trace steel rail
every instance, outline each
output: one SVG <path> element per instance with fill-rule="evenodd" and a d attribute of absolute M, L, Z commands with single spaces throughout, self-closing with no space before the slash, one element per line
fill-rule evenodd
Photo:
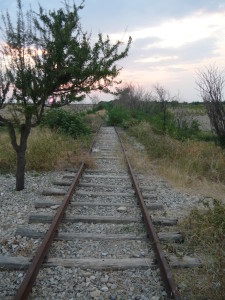
<path fill-rule="evenodd" d="M 162 277 L 167 291 L 168 297 L 178 300 L 182 298 L 181 297 L 177 287 L 174 280 L 171 270 L 167 261 L 159 240 L 158 236 L 155 229 L 151 218 L 149 214 L 148 209 L 144 201 L 144 199 L 141 192 L 127 155 L 120 136 L 117 129 L 115 128 L 117 134 L 122 148 L 125 156 L 128 167 L 128 170 L 131 176 L 131 177 L 136 194 L 139 201 L 140 208 L 141 208 L 145 224 L 147 228 L 148 236 L 150 240 L 152 243 L 154 250 L 155 251 L 161 274 Z"/>
<path fill-rule="evenodd" d="M 52 223 L 47 232 L 41 244 L 38 249 L 34 258 L 28 269 L 15 297 L 15 300 L 23 300 L 27 299 L 32 289 L 32 287 L 42 264 L 46 258 L 50 247 L 53 240 L 57 232 L 58 227 L 64 216 L 68 205 L 69 204 L 74 191 L 79 182 L 79 180 L 86 166 L 84 162 L 82 162 L 78 171 L 70 187 L 68 192 L 65 196 L 62 203 L 57 212 Z M 90 154 L 95 143 L 96 142 L 96 138 L 100 130 L 101 126 L 98 129 L 88 152 Z"/>

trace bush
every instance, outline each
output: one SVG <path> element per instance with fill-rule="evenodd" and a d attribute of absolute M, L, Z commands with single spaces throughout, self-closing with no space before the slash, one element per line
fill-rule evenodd
<path fill-rule="evenodd" d="M 80 115 L 73 113 L 68 112 L 61 109 L 51 109 L 46 112 L 42 120 L 41 125 L 42 127 L 45 126 L 55 130 L 58 132 L 65 134 L 70 135 L 74 138 L 76 138 L 81 135 L 86 135 L 90 133 L 91 129 L 85 125 L 82 119 L 81 115 Z"/>
<path fill-rule="evenodd" d="M 125 108 L 125 107 L 121 105 L 119 106 L 114 106 L 108 110 L 108 119 L 107 124 L 110 126 L 114 126 L 121 125 L 125 122 L 127 122 L 131 119 L 131 115 L 130 111 Z"/>

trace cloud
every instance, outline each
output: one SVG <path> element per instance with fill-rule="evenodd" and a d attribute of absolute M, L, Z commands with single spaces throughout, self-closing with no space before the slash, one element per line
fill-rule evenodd
<path fill-rule="evenodd" d="M 155 39 L 156 42 L 148 44 L 145 48 L 149 49 L 153 47 L 164 48 L 178 48 L 186 44 L 210 37 L 214 35 L 218 36 L 221 32 L 225 33 L 225 27 L 224 23 L 225 15 L 225 11 L 214 13 L 205 13 L 201 11 L 191 15 L 190 15 L 180 19 L 171 19 L 157 26 L 141 28 L 140 29 L 127 32 L 127 35 L 130 35 L 134 41 L 142 39 Z M 116 33 L 110 36 L 114 39 L 118 39 L 121 37 L 121 33 Z"/>
<path fill-rule="evenodd" d="M 177 57 L 179 56 L 162 56 L 156 55 L 158 56 L 154 56 L 143 58 L 142 58 L 135 60 L 135 62 L 140 63 L 156 63 L 164 61 L 171 61 L 171 60 L 173 61 L 179 58 Z"/>

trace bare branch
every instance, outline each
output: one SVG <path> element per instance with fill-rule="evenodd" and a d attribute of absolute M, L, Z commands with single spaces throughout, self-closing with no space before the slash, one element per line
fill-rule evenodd
<path fill-rule="evenodd" d="M 220 145 L 225 148 L 225 110 L 223 101 L 224 99 L 223 92 L 225 81 L 224 73 L 219 71 L 218 67 L 214 65 L 208 67 L 203 70 L 198 71 L 197 76 L 198 74 L 198 79 L 196 82 L 201 96 L 205 105 L 206 109 L 208 115 L 213 129 L 214 129 L 219 140 Z"/>

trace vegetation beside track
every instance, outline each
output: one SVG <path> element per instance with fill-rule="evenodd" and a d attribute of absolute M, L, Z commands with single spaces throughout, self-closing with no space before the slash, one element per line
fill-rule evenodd
<path fill-rule="evenodd" d="M 28 141 L 28 146 L 26 156 L 27 165 L 26 166 L 26 170 L 45 171 L 60 169 L 69 166 L 77 166 L 81 161 L 85 161 L 88 165 L 93 166 L 93 162 L 91 158 L 87 153 L 94 133 L 102 122 L 102 112 L 95 114 L 87 114 L 83 113 L 79 114 L 73 114 L 59 109 L 57 110 L 49 111 L 45 116 L 43 120 L 42 126 L 32 129 L 30 138 Z M 0 173 L 14 172 L 16 169 L 16 154 L 13 150 L 10 144 L 10 139 L 6 127 L 0 127 Z"/>
<path fill-rule="evenodd" d="M 120 126 L 127 130 L 128 133 L 133 136 L 144 145 L 151 161 L 156 161 L 162 174 L 178 185 L 187 186 L 191 187 L 197 182 L 210 182 L 225 185 L 225 150 L 220 147 L 217 143 L 216 138 L 211 132 L 206 132 L 200 129 L 198 122 L 193 118 L 189 123 L 184 117 L 180 118 L 179 123 L 173 113 L 171 112 L 175 105 L 171 102 L 167 113 L 166 132 L 163 132 L 163 115 L 160 108 L 160 104 L 155 102 L 145 104 L 142 108 L 129 108 L 121 103 L 100 103 L 99 108 L 106 108 L 108 112 L 108 125 Z M 189 114 L 196 106 L 196 111 L 203 111 L 203 104 L 190 104 L 190 110 L 188 103 L 186 106 Z M 179 104 L 176 103 L 176 108 L 180 109 Z M 186 105 L 181 104 L 182 111 Z"/>
<path fill-rule="evenodd" d="M 203 267 L 199 268 L 177 269 L 173 271 L 176 282 L 178 285 L 183 299 L 222 299 L 225 292 L 224 287 L 224 278 L 223 274 L 225 266 L 225 255 L 224 251 L 225 235 L 225 206 L 222 201 L 212 200 L 209 193 L 205 190 L 205 196 L 200 204 L 201 209 L 197 207 L 191 211 L 185 210 L 186 217 L 178 223 L 176 230 L 182 233 L 184 237 L 184 243 L 178 244 L 173 243 L 164 245 L 164 250 L 181 258 L 186 255 L 202 259 Z M 137 172 L 158 175 L 162 168 L 163 160 L 149 158 L 149 152 L 143 151 L 141 145 L 137 144 L 133 147 L 133 137 L 128 135 L 128 131 L 121 134 L 128 155 L 132 165 Z M 197 194 L 200 192 L 195 190 L 194 181 L 193 184 L 194 188 L 190 190 L 186 188 L 187 192 Z M 207 181 L 209 189 L 213 190 L 213 182 Z M 224 197 L 224 192 L 220 191 L 220 198 Z M 216 185 L 219 191 L 218 185 Z M 179 215 L 179 211 L 176 213 Z"/>
<path fill-rule="evenodd" d="M 218 201 L 214 200 L 213 204 L 209 206 L 208 202 L 205 202 L 206 209 L 202 212 L 195 207 L 190 214 L 180 225 L 185 236 L 184 246 L 182 244 L 182 255 L 189 254 L 199 256 L 203 261 L 203 267 L 187 271 L 184 270 L 175 272 L 176 280 L 182 284 L 182 293 L 184 298 L 191 299 L 224 299 L 225 291 L 225 279 L 224 275 L 225 263 L 225 252 L 224 248 L 225 240 L 225 206 Z"/>
<path fill-rule="evenodd" d="M 225 292 L 224 272 L 225 264 L 224 242 L 225 232 L 225 207 L 224 203 L 225 181 L 225 150 L 220 147 L 215 136 L 210 132 L 205 132 L 201 130 L 197 122 L 186 122 L 185 118 L 178 124 L 173 113 L 175 109 L 188 110 L 187 116 L 203 115 L 204 109 L 203 104 L 183 104 L 169 105 L 167 112 L 166 132 L 163 132 L 163 115 L 160 109 L 160 104 L 154 102 L 143 105 L 144 109 L 132 107 L 117 102 L 107 104 L 100 104 L 99 108 L 105 106 L 108 112 L 108 124 L 123 127 L 128 135 L 132 137 L 145 146 L 146 154 L 135 150 L 132 144 L 132 139 L 126 138 L 127 134 L 123 135 L 132 165 L 140 172 L 147 172 L 153 170 L 164 176 L 175 186 L 196 193 L 201 193 L 205 199 L 210 198 L 205 203 L 205 210 L 196 208 L 187 213 L 187 217 L 179 224 L 178 229 L 183 232 L 185 239 L 184 243 L 175 247 L 171 246 L 168 250 L 173 252 L 180 256 L 188 255 L 201 257 L 204 267 L 184 270 L 175 270 L 174 274 L 182 295 L 186 299 L 223 299 Z"/>

